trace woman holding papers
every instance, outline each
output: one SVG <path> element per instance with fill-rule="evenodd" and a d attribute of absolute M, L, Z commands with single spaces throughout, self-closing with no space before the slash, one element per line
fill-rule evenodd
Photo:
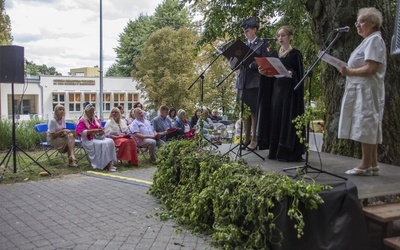
<path fill-rule="evenodd" d="M 379 169 L 377 159 L 377 152 L 378 144 L 382 142 L 382 121 L 385 99 L 384 78 L 386 70 L 386 47 L 379 30 L 382 24 L 382 16 L 381 12 L 374 8 L 363 8 L 359 10 L 356 25 L 358 34 L 364 38 L 360 45 L 352 52 L 348 61 L 348 66 L 340 68 L 339 72 L 343 75 L 347 76 L 345 91 L 343 97 L 339 123 L 338 138 L 349 139 L 361 142 L 362 152 L 362 159 L 360 164 L 354 168 L 345 172 L 346 174 L 353 175 L 375 176 L 379 175 Z"/>
<path fill-rule="evenodd" d="M 287 26 L 283 26 L 277 30 L 277 41 L 280 46 L 279 51 L 274 52 L 270 55 L 279 59 L 289 72 L 291 77 L 276 76 L 274 79 L 271 106 L 270 126 L 271 126 L 269 153 L 268 158 L 283 161 L 301 161 L 305 146 L 301 144 L 296 132 L 295 124 L 291 121 L 304 112 L 304 89 L 302 84 L 296 91 L 294 88 L 303 76 L 303 65 L 302 54 L 291 46 L 293 39 L 293 32 L 291 28 Z M 267 74 L 267 71 L 259 67 L 259 72 L 264 75 L 271 76 Z"/>

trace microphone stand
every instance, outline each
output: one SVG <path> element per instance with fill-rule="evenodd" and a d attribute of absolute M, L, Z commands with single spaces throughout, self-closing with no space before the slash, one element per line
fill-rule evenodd
<path fill-rule="evenodd" d="M 201 73 L 194 81 L 189 87 L 188 90 L 190 90 L 198 80 L 198 79 L 202 79 L 200 81 L 200 98 L 201 108 L 201 112 L 203 112 L 203 108 L 204 92 L 203 87 L 204 89 L 204 75 L 205 73 L 211 66 L 221 55 L 223 53 L 218 53 L 218 54 L 211 62 Z M 217 149 L 220 148 L 215 144 L 212 141 L 212 140 L 207 139 L 204 135 L 203 138 L 204 139 Z M 200 128 L 200 132 L 202 135 L 202 128 Z M 197 125 L 195 124 L 191 125 L 193 126 Z"/>
<path fill-rule="evenodd" d="M 244 65 L 244 62 L 254 54 L 265 42 L 263 39 L 262 41 L 254 50 L 250 49 L 246 55 L 234 69 L 216 85 L 216 87 L 218 87 L 235 71 L 239 68 L 241 67 L 244 69 L 243 74 L 243 89 L 241 93 L 240 101 L 241 119 L 242 120 L 240 124 L 240 140 L 239 144 L 228 150 L 224 155 L 226 155 L 235 150 L 235 148 L 239 147 L 239 148 L 235 155 L 235 161 L 238 156 L 240 157 L 253 153 L 263 160 L 264 162 L 265 158 L 258 154 L 255 150 L 251 150 L 247 153 L 246 154 L 242 154 L 242 149 L 241 145 L 244 145 L 243 140 L 242 133 L 243 135 L 243 123 L 244 105 L 243 98 L 242 100 L 243 92 L 246 87 L 246 83 L 247 65 Z M 256 131 L 253 132 L 256 133 Z"/>
<path fill-rule="evenodd" d="M 314 61 L 310 67 L 306 72 L 303 77 L 294 88 L 294 90 L 297 90 L 300 86 L 304 84 L 305 79 L 310 76 L 308 89 L 310 96 L 308 102 L 308 106 L 312 105 L 311 104 L 311 93 L 312 71 L 317 64 L 321 59 L 326 52 L 330 50 L 330 49 L 336 41 L 342 34 L 342 32 L 338 32 L 335 37 L 322 53 L 319 53 L 317 57 Z M 296 178 L 300 175 L 298 174 L 317 173 L 323 173 L 331 175 L 342 179 L 347 180 L 347 178 L 334 174 L 324 170 L 313 167 L 309 164 L 309 151 L 307 148 L 306 153 L 306 157 L 305 162 L 303 166 L 299 166 L 284 168 L 283 171 L 285 172 L 291 170 L 296 170 L 296 175 L 292 178 Z M 310 120 L 308 120 L 306 132 L 306 143 L 309 144 L 309 140 L 310 130 L 309 132 L 310 124 Z M 315 171 L 316 172 L 311 172 L 307 169 L 311 169 Z"/>

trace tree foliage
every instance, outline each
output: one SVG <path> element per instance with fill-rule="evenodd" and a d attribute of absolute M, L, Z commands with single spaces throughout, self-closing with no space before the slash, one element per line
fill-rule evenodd
<path fill-rule="evenodd" d="M 37 76 L 42 75 L 52 75 L 50 76 L 62 75 L 61 73 L 57 72 L 56 68 L 52 66 L 53 67 L 49 67 L 46 65 L 37 65 L 32 61 L 25 60 L 25 75 Z"/>
<path fill-rule="evenodd" d="M 164 104 L 178 108 L 182 108 L 194 106 L 193 102 L 194 98 L 193 92 L 188 91 L 189 84 L 194 77 L 193 69 L 196 56 L 195 49 L 195 44 L 192 42 L 197 40 L 197 35 L 189 29 L 183 28 L 175 30 L 170 27 L 166 27 L 155 32 L 149 37 L 145 44 L 140 58 L 135 59 L 137 70 L 133 70 L 133 76 L 139 81 L 138 88 L 147 93 L 147 108 L 156 108 Z"/>
<path fill-rule="evenodd" d="M 140 14 L 138 18 L 134 21 L 130 20 L 119 37 L 119 45 L 115 49 L 117 56 L 117 62 L 110 72 L 107 72 L 106 75 L 111 76 L 123 76 L 127 77 L 131 76 L 132 70 L 137 69 L 134 60 L 140 57 L 143 46 L 152 33 L 164 27 L 171 27 L 176 30 L 182 27 L 186 27 L 190 25 L 190 21 L 188 11 L 180 5 L 177 0 L 164 0 L 156 9 L 155 14 L 151 16 L 144 14 Z"/>
<path fill-rule="evenodd" d="M 9 45 L 11 44 L 13 39 L 11 33 L 11 28 L 10 19 L 8 15 L 6 13 L 4 5 L 5 0 L 0 0 L 0 45 Z"/>

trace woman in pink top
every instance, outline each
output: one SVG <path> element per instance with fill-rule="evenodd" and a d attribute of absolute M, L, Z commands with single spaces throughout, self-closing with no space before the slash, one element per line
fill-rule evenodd
<path fill-rule="evenodd" d="M 81 138 L 83 148 L 85 149 L 90 160 L 92 167 L 96 169 L 102 169 L 106 168 L 110 171 L 115 172 L 117 168 L 113 166 L 117 162 L 116 153 L 113 140 L 109 138 L 105 138 L 103 129 L 101 128 L 101 124 L 99 120 L 94 116 L 95 109 L 93 105 L 89 103 L 85 108 L 83 117 L 79 121 L 76 128 L 76 135 Z"/>

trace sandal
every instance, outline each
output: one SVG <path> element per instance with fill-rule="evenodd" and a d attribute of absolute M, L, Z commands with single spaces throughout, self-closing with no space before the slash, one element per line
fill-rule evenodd
<path fill-rule="evenodd" d="M 68 166 L 71 167 L 78 167 L 78 166 L 75 159 L 69 159 L 69 163 Z"/>
<path fill-rule="evenodd" d="M 345 174 L 359 176 L 372 176 L 372 167 L 364 169 L 354 168 L 346 171 Z"/>
<path fill-rule="evenodd" d="M 372 175 L 375 176 L 379 176 L 380 174 L 380 167 L 378 166 L 370 168 L 372 169 Z"/>

